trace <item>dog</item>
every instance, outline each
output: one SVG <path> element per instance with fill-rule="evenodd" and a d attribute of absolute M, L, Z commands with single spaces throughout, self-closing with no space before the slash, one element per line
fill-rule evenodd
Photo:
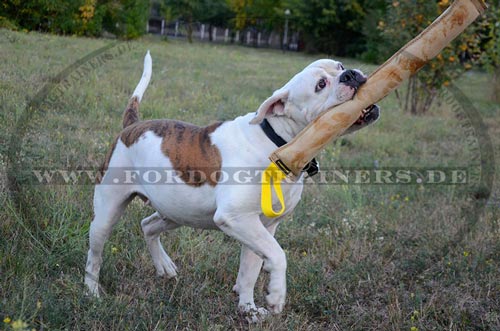
<path fill-rule="evenodd" d="M 152 75 L 152 61 L 149 50 L 145 56 L 143 74 L 123 114 L 123 131 L 117 136 L 104 161 L 102 181 L 94 187 L 94 216 L 89 233 L 89 248 L 86 266 L 85 284 L 92 295 L 99 296 L 98 280 L 104 244 L 128 203 L 138 195 L 157 211 L 141 221 L 141 227 L 158 276 L 177 277 L 177 268 L 160 243 L 160 234 L 182 226 L 206 229 L 218 229 L 242 243 L 239 272 L 233 290 L 239 294 L 238 310 L 255 321 L 270 313 L 281 313 L 285 305 L 287 264 L 285 253 L 274 237 L 279 222 L 292 212 L 301 198 L 304 175 L 291 185 L 283 185 L 286 210 L 280 217 L 266 218 L 261 211 L 261 189 L 259 183 L 244 184 L 233 182 L 221 184 L 221 169 L 265 169 L 269 164 L 268 156 L 276 149 L 276 135 L 285 143 L 293 138 L 323 111 L 351 99 L 367 77 L 357 69 L 345 69 L 341 62 L 325 59 L 313 62 L 265 100 L 256 111 L 225 122 L 219 122 L 203 127 L 172 120 L 156 120 L 140 121 L 138 108 Z M 164 169 L 174 169 L 175 185 L 150 185 L 137 179 L 138 171 L 113 178 L 114 169 Z M 257 307 L 254 302 L 254 287 L 262 266 L 270 275 L 266 299 L 267 308 Z M 351 133 L 376 121 L 379 116 L 379 107 L 373 106 L 362 114 L 358 120 L 346 132 Z M 273 205 L 278 206 L 278 200 L 274 196 Z"/>

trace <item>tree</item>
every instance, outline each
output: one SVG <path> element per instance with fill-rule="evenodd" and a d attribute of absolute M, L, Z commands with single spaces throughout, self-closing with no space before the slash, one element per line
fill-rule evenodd
<path fill-rule="evenodd" d="M 233 15 L 226 0 L 204 0 L 200 2 L 200 10 L 197 19 L 204 22 L 221 27 L 226 27 L 229 21 Z"/>
<path fill-rule="evenodd" d="M 268 30 L 281 29 L 284 13 L 283 0 L 226 0 L 230 9 L 234 13 L 233 26 L 238 30 L 242 30 L 249 26 L 254 26 Z"/>
<path fill-rule="evenodd" d="M 305 44 L 306 51 L 313 52 L 322 51 L 324 52 L 338 54 L 339 44 L 340 40 L 334 40 L 337 38 L 331 34 L 335 29 L 334 27 L 338 25 L 340 20 L 337 10 L 337 4 L 333 1 L 303 0 L 285 0 L 285 6 L 291 10 L 291 24 L 293 28 L 298 29 Z"/>
<path fill-rule="evenodd" d="M 29 30 L 36 30 L 54 33 L 67 34 L 72 34 L 81 29 L 82 22 L 79 18 L 79 8 L 85 5 L 85 0 L 80 0 L 67 2 L 62 0 L 30 0 L 24 1 L 8 0 L 1 3 L 0 8 L 0 16 L 8 18 L 14 24 L 21 28 Z"/>
<path fill-rule="evenodd" d="M 209 39 L 212 40 L 212 30 L 213 26 L 222 27 L 227 27 L 232 16 L 233 15 L 230 9 L 226 0 L 204 0 L 200 2 L 199 11 L 196 16 L 196 20 L 209 24 Z"/>
<path fill-rule="evenodd" d="M 197 14 L 200 6 L 200 1 L 194 0 L 164 0 L 163 5 L 165 11 L 169 12 L 169 14 L 178 19 L 182 19 L 186 21 L 187 27 L 187 36 L 189 43 L 192 43 L 193 26 L 193 22 L 194 18 Z"/>
<path fill-rule="evenodd" d="M 385 52 L 381 52 L 381 48 L 383 48 L 385 41 L 378 28 L 378 22 L 387 15 L 387 4 L 386 0 L 374 0 L 371 5 L 371 8 L 367 8 L 362 30 L 363 30 L 364 50 L 360 57 L 364 61 L 377 64 L 383 62 L 386 58 Z"/>
<path fill-rule="evenodd" d="M 103 7 L 105 8 L 105 14 L 103 20 L 103 27 L 107 30 L 119 36 L 129 39 L 136 38 L 144 34 L 146 25 L 149 15 L 149 2 L 138 0 L 105 0 L 101 2 Z"/>
<path fill-rule="evenodd" d="M 472 64 L 478 60 L 481 52 L 479 47 L 481 39 L 479 35 L 475 32 L 474 27 L 470 27 L 449 45 L 434 59 L 415 75 L 410 78 L 402 95 L 396 90 L 398 99 L 402 108 L 414 114 L 426 113 L 431 107 L 441 88 L 449 85 L 451 81 L 456 79 L 466 71 L 472 68 Z M 390 7 L 387 12 L 386 19 L 378 21 L 378 28 L 384 41 L 379 49 L 380 54 L 387 58 L 419 33 L 450 5 L 450 0 L 442 0 L 437 3 L 433 1 L 423 0 L 404 0 L 398 1 L 390 0 L 387 2 Z"/>
<path fill-rule="evenodd" d="M 0 6 L 0 16 L 8 19 L 11 24 L 21 28 L 61 34 L 70 34 L 94 36 L 99 36 L 105 29 L 119 36 L 127 38 L 136 38 L 144 33 L 149 10 L 149 3 L 141 0 L 77 0 L 73 1 L 57 0 L 6 0 Z"/>
<path fill-rule="evenodd" d="M 306 50 L 314 52 L 318 51 L 336 55 L 337 56 L 356 56 L 365 51 L 365 38 L 363 34 L 363 29 L 368 12 L 380 5 L 380 0 L 284 0 L 284 6 L 292 11 L 291 22 L 293 27 L 301 32 L 302 39 L 305 43 Z"/>
<path fill-rule="evenodd" d="M 211 25 L 224 26 L 228 20 L 231 13 L 225 0 L 163 0 L 162 7 L 164 13 L 168 13 L 167 15 L 175 19 L 181 19 L 185 21 L 187 25 L 187 37 L 189 42 L 192 43 L 193 27 L 193 23 L 196 21 L 200 21 Z M 209 33 L 210 39 L 211 37 L 211 33 Z"/>
<path fill-rule="evenodd" d="M 489 2 L 489 8 L 483 16 L 481 22 L 478 26 L 477 31 L 480 35 L 482 39 L 481 46 L 481 51 L 482 49 L 480 60 L 481 64 L 493 75 L 492 86 L 492 100 L 500 103 L 500 24 L 498 20 L 500 16 L 500 0 Z"/>

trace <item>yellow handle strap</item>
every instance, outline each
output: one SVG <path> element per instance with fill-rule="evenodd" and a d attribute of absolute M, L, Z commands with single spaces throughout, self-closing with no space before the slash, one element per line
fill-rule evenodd
<path fill-rule="evenodd" d="M 265 216 L 270 217 L 276 217 L 281 215 L 285 210 L 285 205 L 282 191 L 281 186 L 281 181 L 287 177 L 274 163 L 271 163 L 267 169 L 263 172 L 262 176 L 261 199 L 261 208 Z M 271 181 L 279 201 L 281 205 L 281 210 L 277 211 L 277 212 L 273 210 L 272 203 L 272 192 Z"/>

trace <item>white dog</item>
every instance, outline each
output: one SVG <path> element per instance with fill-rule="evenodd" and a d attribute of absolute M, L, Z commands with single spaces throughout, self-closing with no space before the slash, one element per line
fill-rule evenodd
<path fill-rule="evenodd" d="M 287 211 L 281 216 L 273 219 L 263 216 L 260 203 L 261 195 L 260 178 L 251 183 L 231 182 L 221 183 L 224 169 L 243 170 L 248 175 L 252 173 L 249 169 L 263 170 L 270 164 L 268 157 L 278 147 L 276 140 L 289 141 L 322 112 L 331 107 L 351 99 L 360 85 L 367 79 L 359 70 L 345 70 L 340 62 L 324 59 L 312 63 L 264 101 L 257 111 L 226 122 L 200 127 L 179 121 L 167 120 L 139 121 L 138 107 L 151 76 L 152 61 L 148 51 L 145 58 L 143 75 L 124 113 L 122 130 L 108 154 L 103 168 L 106 172 L 100 184 L 96 185 L 94 196 L 94 217 L 89 233 L 90 246 L 86 268 L 85 282 L 92 294 L 99 295 L 98 280 L 104 244 L 128 203 L 137 195 L 147 201 L 157 212 L 141 221 L 147 245 L 158 274 L 175 278 L 177 269 L 160 242 L 160 233 L 182 226 L 221 230 L 242 243 L 239 271 L 234 289 L 239 295 L 238 308 L 253 321 L 268 313 L 280 313 L 285 305 L 286 285 L 286 255 L 273 236 L 281 219 L 292 212 L 300 199 L 303 187 L 301 177 L 296 184 L 282 186 Z M 256 307 L 252 293 L 262 266 L 270 275 L 266 309 Z M 174 182 L 152 185 L 144 180 L 141 170 L 152 174 L 151 169 L 172 169 L 174 174 L 169 175 Z M 380 114 L 376 105 L 368 111 L 350 128 L 350 132 L 374 122 Z M 156 177 L 151 182 L 158 183 Z M 121 169 L 118 176 L 116 169 Z"/>

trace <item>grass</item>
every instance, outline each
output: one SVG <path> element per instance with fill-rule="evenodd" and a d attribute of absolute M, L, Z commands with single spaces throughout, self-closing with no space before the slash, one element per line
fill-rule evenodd
<path fill-rule="evenodd" d="M 281 225 L 276 236 L 288 255 L 288 297 L 285 312 L 257 325 L 247 325 L 236 313 L 237 298 L 231 291 L 237 275 L 239 244 L 221 233 L 181 228 L 163 237 L 164 246 L 180 269 L 178 281 L 157 279 L 142 236 L 139 221 L 151 213 L 150 208 L 133 201 L 106 246 L 100 280 L 107 294 L 99 301 L 86 296 L 83 282 L 89 224 L 92 216 L 92 185 L 21 185 L 17 194 L 7 191 L 8 147 L 30 99 L 58 73 L 88 53 L 106 45 L 112 41 L 0 31 L 0 98 L 1 102 L 0 159 L 1 210 L 0 215 L 0 319 L 10 318 L 11 323 L 0 322 L 0 329 L 77 330 L 416 330 L 497 330 L 500 326 L 500 222 L 498 181 L 486 208 L 474 208 L 484 202 L 478 182 L 464 185 L 308 185 L 302 201 L 292 217 Z M 71 82 L 53 103 L 40 103 L 21 129 L 26 133 L 15 150 L 14 178 L 24 184 L 24 171 L 37 167 L 99 167 L 114 136 L 120 129 L 122 111 L 142 72 L 142 59 L 146 49 L 151 49 L 155 71 L 141 108 L 142 118 L 174 118 L 202 125 L 254 111 L 261 102 L 317 56 L 238 47 L 178 43 L 146 38 L 130 43 L 126 51 Z M 381 102 L 383 116 L 375 126 L 331 144 L 319 157 L 323 168 L 344 167 L 463 167 L 470 170 L 479 169 L 474 144 L 468 144 L 471 134 L 445 101 L 426 116 L 413 117 L 401 111 L 393 94 Z M 488 75 L 472 71 L 456 83 L 478 110 L 487 127 L 498 157 L 500 142 L 499 105 L 487 101 Z M 261 275 L 256 288 L 256 302 L 263 305 L 267 275 Z M 371 70 L 375 67 L 342 58 L 345 64 Z"/>

